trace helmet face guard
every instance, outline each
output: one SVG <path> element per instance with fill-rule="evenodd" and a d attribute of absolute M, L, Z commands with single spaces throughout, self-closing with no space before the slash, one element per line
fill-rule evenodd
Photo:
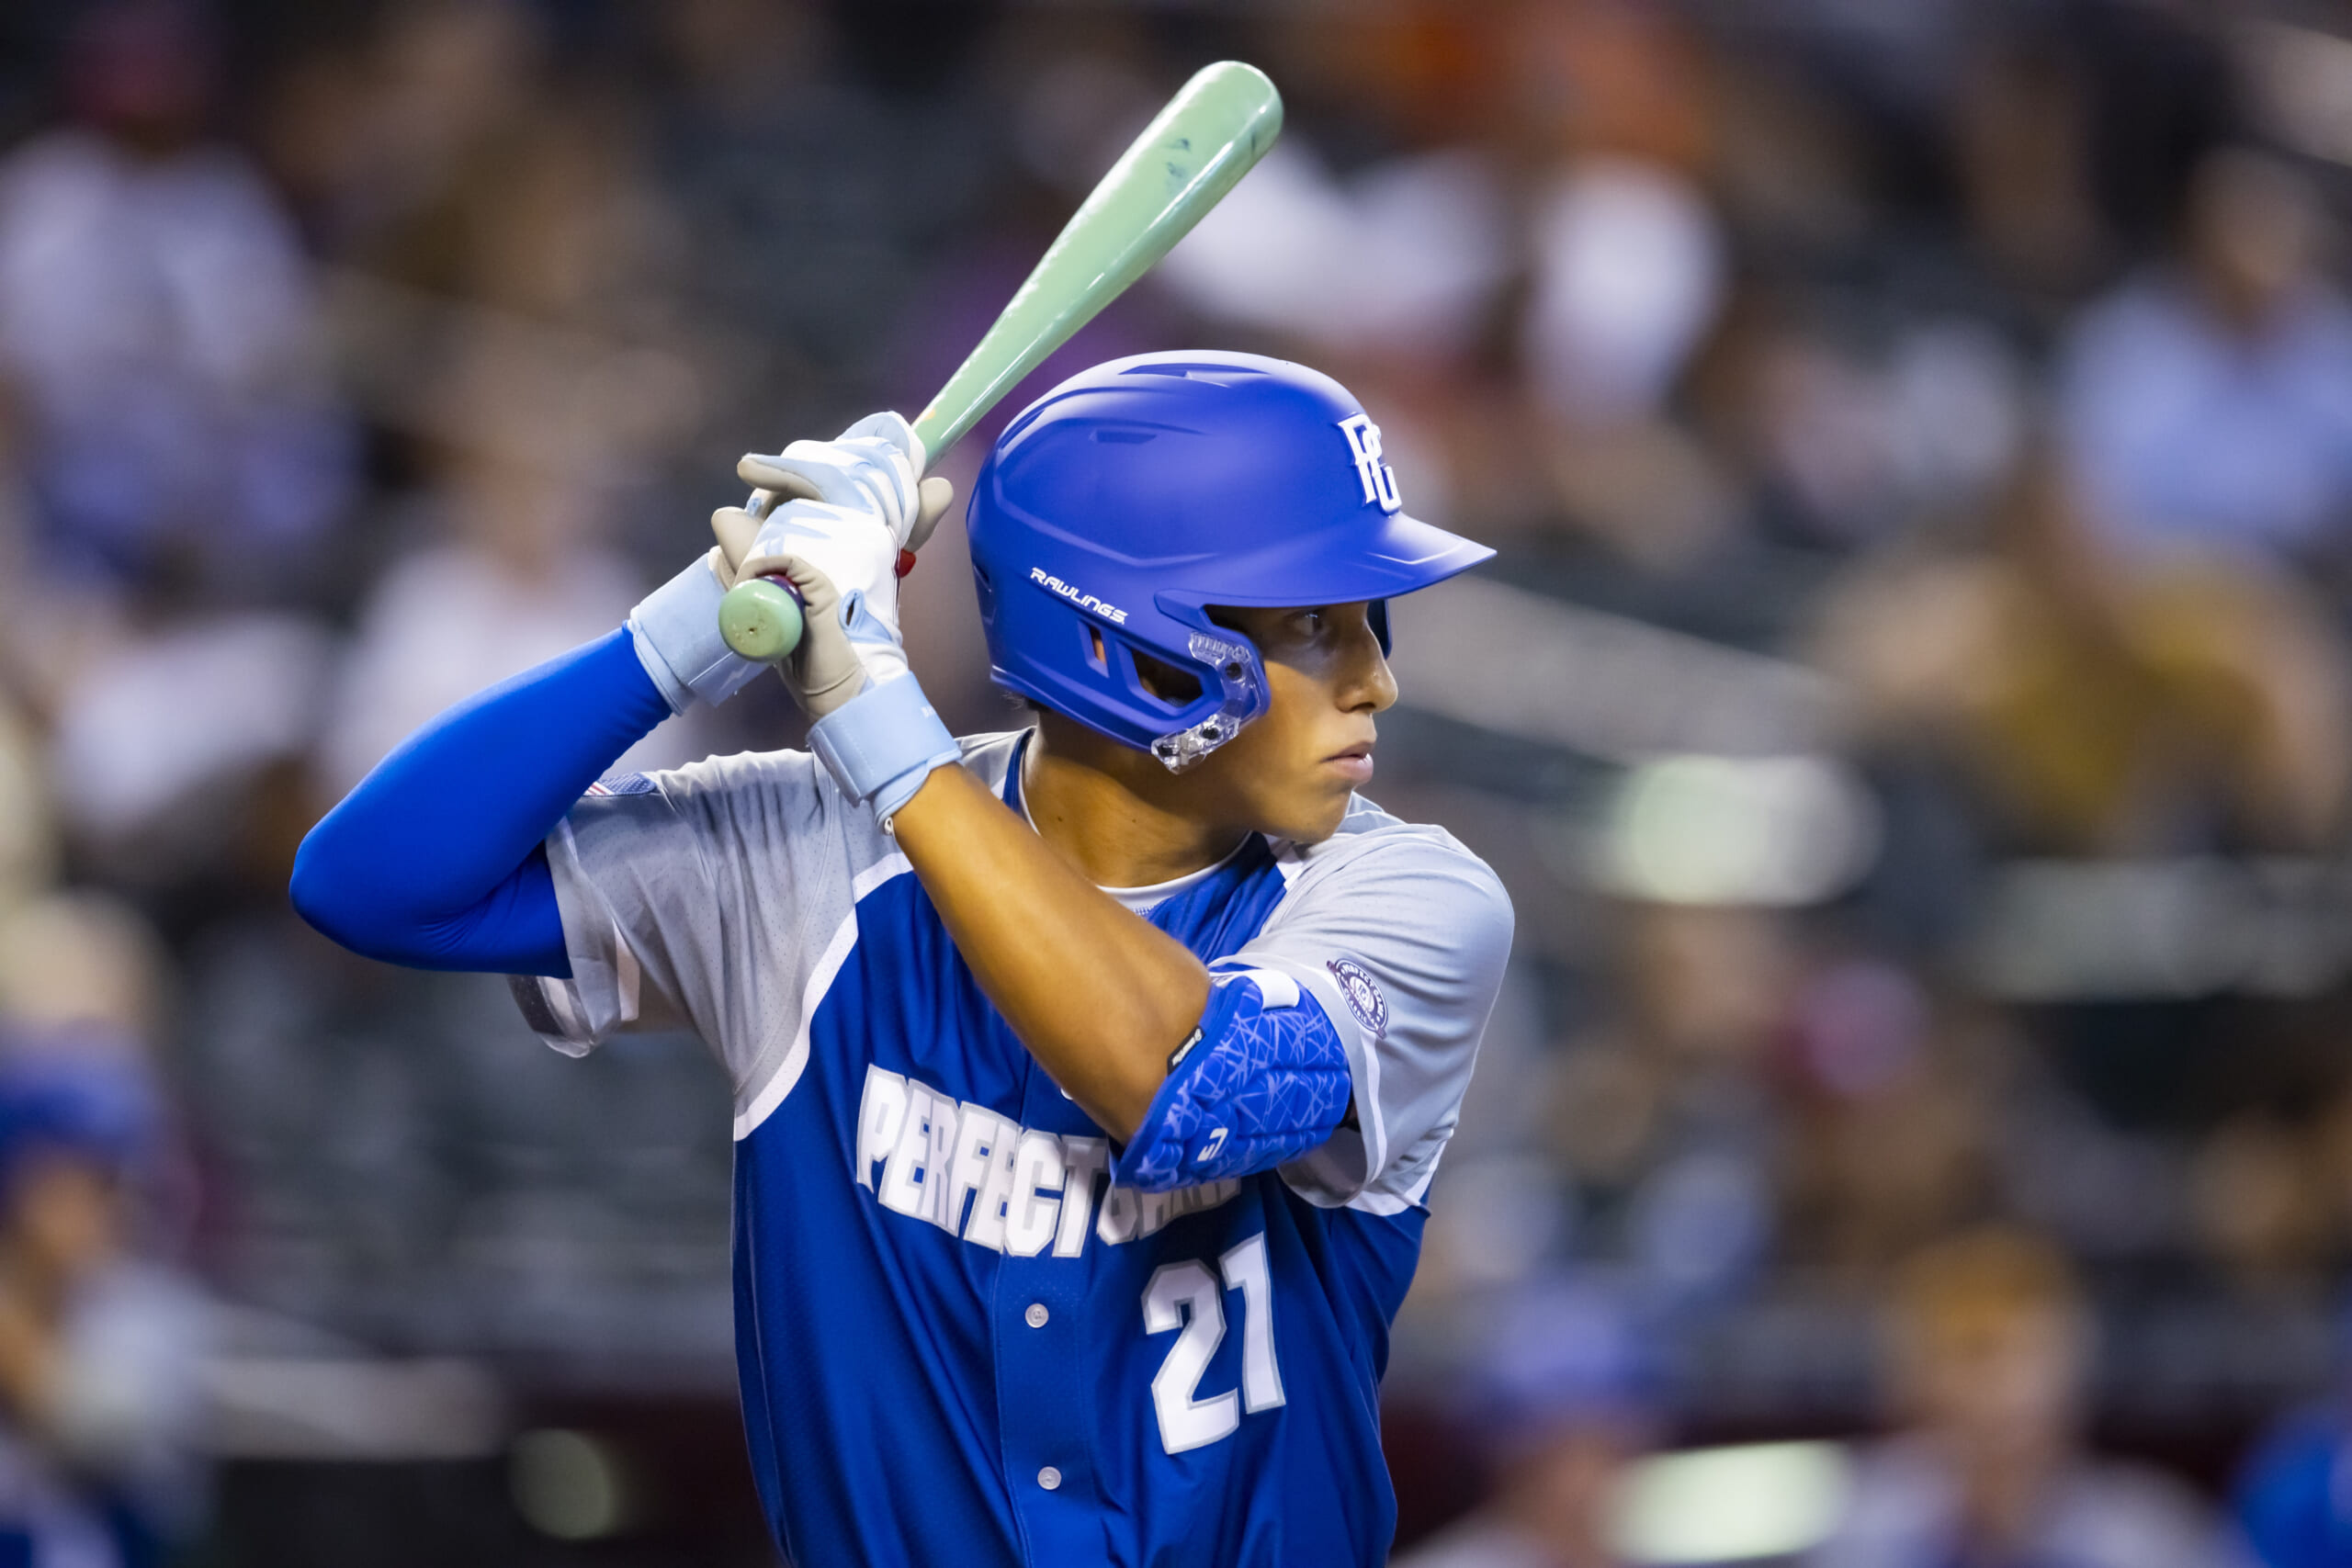
<path fill-rule="evenodd" d="M 1215 670 L 1218 686 L 1204 694 L 1201 703 L 1216 702 L 1216 709 L 1207 717 L 1151 739 L 1149 750 L 1172 773 L 1182 773 L 1238 735 L 1246 724 L 1266 710 L 1271 702 L 1261 661 L 1255 647 L 1237 632 L 1219 636 L 1195 631 L 1189 640 L 1188 650 L 1195 666 L 1206 664 Z"/>
<path fill-rule="evenodd" d="M 1289 607 L 1368 601 L 1384 653 L 1388 648 L 1386 601 L 1489 559 L 1492 551 L 1404 514 L 1375 426 L 1340 384 L 1302 367 L 1253 355 L 1196 353 L 1137 356 L 1084 371 L 1032 405 L 1007 429 L 984 466 L 967 513 L 976 582 L 996 682 L 1183 772 L 1239 733 L 1271 701 L 1262 661 L 1246 637 L 1210 619 L 1207 606 Z M 1148 677 L 1138 658 L 1193 678 L 1197 693 L 1179 693 Z"/>

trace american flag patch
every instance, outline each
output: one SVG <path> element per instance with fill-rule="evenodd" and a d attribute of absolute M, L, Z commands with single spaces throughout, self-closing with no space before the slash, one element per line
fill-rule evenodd
<path fill-rule="evenodd" d="M 642 773 L 633 773 L 608 777 L 592 784 L 583 794 L 585 797 L 625 795 L 657 793 L 657 785 Z"/>

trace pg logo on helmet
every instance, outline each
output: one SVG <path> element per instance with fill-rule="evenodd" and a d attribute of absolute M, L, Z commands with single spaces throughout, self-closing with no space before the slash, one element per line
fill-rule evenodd
<path fill-rule="evenodd" d="M 1338 423 L 1348 442 L 1366 503 L 1377 502 L 1385 513 L 1395 513 L 1402 509 L 1393 468 L 1385 459 L 1380 429 L 1367 415 L 1360 412 Z"/>

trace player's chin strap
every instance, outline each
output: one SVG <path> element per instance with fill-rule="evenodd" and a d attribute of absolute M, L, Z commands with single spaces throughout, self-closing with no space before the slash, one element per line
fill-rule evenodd
<path fill-rule="evenodd" d="M 1165 1190 L 1271 1169 L 1320 1145 L 1340 1126 L 1352 1092 L 1351 1076 L 1342 1039 L 1317 1003 L 1289 976 L 1274 971 L 1255 970 L 1216 976 L 1201 1024 L 1171 1061 L 1170 1071 L 1114 1170 L 1116 1183 L 1147 1190 Z"/>
<path fill-rule="evenodd" d="M 911 673 L 876 683 L 811 727 L 808 735 L 810 748 L 852 801 L 871 804 L 884 830 L 935 769 L 960 761 L 961 749 L 927 700 Z"/>

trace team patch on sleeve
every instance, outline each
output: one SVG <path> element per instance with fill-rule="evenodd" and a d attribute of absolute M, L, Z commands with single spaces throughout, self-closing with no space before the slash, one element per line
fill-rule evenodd
<path fill-rule="evenodd" d="M 631 773 L 606 777 L 591 784 L 583 794 L 587 797 L 639 795 L 658 793 L 658 786 L 642 773 Z"/>
<path fill-rule="evenodd" d="M 1348 1008 L 1371 1038 L 1376 1042 L 1385 1038 L 1389 1025 L 1389 1015 L 1386 998 L 1377 984 L 1364 968 L 1351 960 L 1341 958 L 1329 961 L 1326 965 L 1337 981 Z"/>

